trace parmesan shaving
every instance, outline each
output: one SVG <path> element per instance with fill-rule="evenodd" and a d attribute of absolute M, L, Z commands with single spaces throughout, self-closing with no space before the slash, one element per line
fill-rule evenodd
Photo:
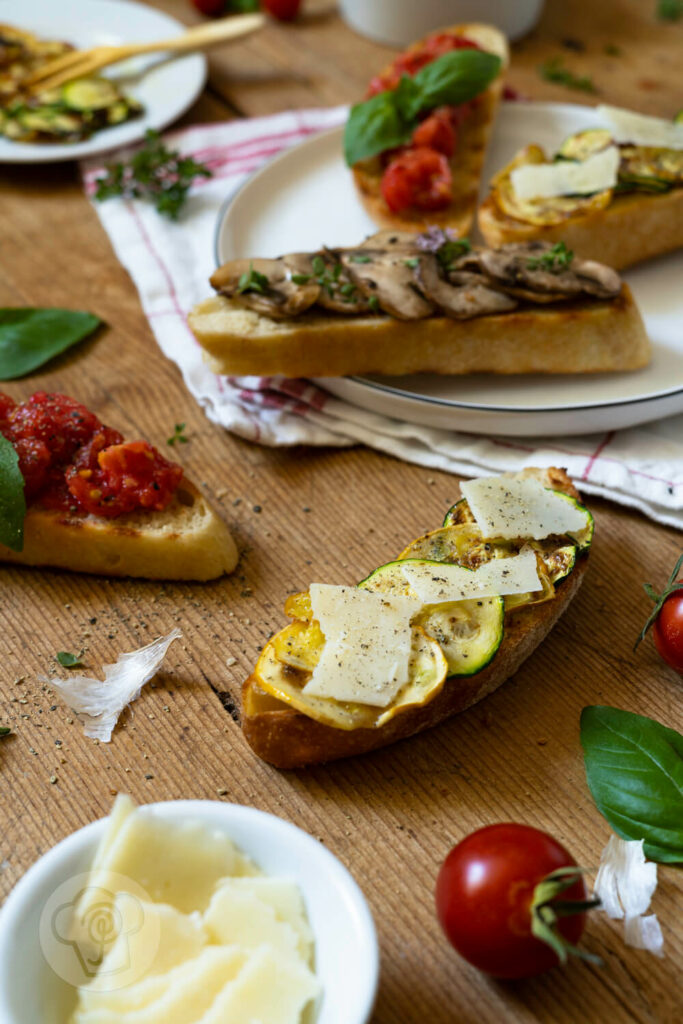
<path fill-rule="evenodd" d="M 172 632 L 133 652 L 122 653 L 114 664 L 104 665 L 104 681 L 75 673 L 64 680 L 58 677 L 42 679 L 59 692 L 73 711 L 84 718 L 84 736 L 106 743 L 110 742 L 113 731 L 124 708 L 139 697 L 143 686 L 156 674 L 172 641 L 182 636 L 181 631 L 176 627 Z"/>
<path fill-rule="evenodd" d="M 485 539 L 494 538 L 512 539 L 520 537 L 540 540 L 554 534 L 560 535 L 584 529 L 586 524 L 586 514 L 571 501 L 559 493 L 544 487 L 535 477 L 488 477 L 464 481 L 461 485 L 461 491 Z"/>
<path fill-rule="evenodd" d="M 415 564 L 408 561 L 401 568 L 403 576 L 424 604 L 433 604 L 486 597 L 542 591 L 542 584 L 538 576 L 536 554 L 531 548 L 527 548 L 510 558 L 494 559 L 485 563 L 473 571 L 453 564 Z"/>
<path fill-rule="evenodd" d="M 510 174 L 510 179 L 515 196 L 521 200 L 528 200 L 573 195 L 589 195 L 613 188 L 617 182 L 617 175 L 620 162 L 620 154 L 617 146 L 612 145 L 582 161 L 561 160 L 553 163 L 541 164 L 526 164 L 515 168 Z"/>
<path fill-rule="evenodd" d="M 683 150 L 683 123 L 639 113 L 608 105 L 599 105 L 596 109 L 596 114 L 607 121 L 614 141 L 623 144 L 678 150 Z"/>
<path fill-rule="evenodd" d="M 624 938 L 627 945 L 648 950 L 658 956 L 662 956 L 663 938 L 656 915 L 643 916 L 648 909 L 657 884 L 657 864 L 645 860 L 643 840 L 624 840 L 612 834 L 602 854 L 600 865 L 594 886 L 595 895 L 600 898 L 603 909 L 610 918 L 624 920 Z"/>

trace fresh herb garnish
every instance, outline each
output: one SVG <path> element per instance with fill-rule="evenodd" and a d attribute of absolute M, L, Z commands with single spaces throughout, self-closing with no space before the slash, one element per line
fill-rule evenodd
<path fill-rule="evenodd" d="M 9 727 L 4 726 L 0 726 L 0 739 L 1 739 L 11 734 L 11 728 Z"/>
<path fill-rule="evenodd" d="M 239 278 L 237 290 L 239 294 L 250 291 L 263 293 L 269 282 L 267 276 L 253 269 L 253 261 L 249 265 L 249 270 L 244 272 Z"/>
<path fill-rule="evenodd" d="M 538 257 L 532 257 L 527 260 L 527 268 L 531 270 L 540 269 L 556 274 L 568 268 L 573 260 L 574 256 L 573 251 L 568 249 L 563 241 L 559 241 L 552 248 Z"/>
<path fill-rule="evenodd" d="M 14 551 L 21 551 L 23 547 L 23 526 L 26 513 L 26 504 L 24 494 L 24 480 L 19 468 L 18 457 L 13 445 L 0 433 L 0 542 Z"/>
<path fill-rule="evenodd" d="M 0 380 L 6 381 L 22 377 L 43 365 L 89 335 L 101 324 L 101 320 L 91 313 L 53 308 L 0 308 Z"/>
<path fill-rule="evenodd" d="M 683 17 L 683 0 L 658 0 L 657 11 L 657 15 L 660 20 L 677 21 Z"/>
<path fill-rule="evenodd" d="M 419 263 L 419 258 L 410 258 L 404 260 L 404 265 L 413 269 L 417 267 Z"/>
<path fill-rule="evenodd" d="M 373 295 L 368 297 L 368 305 L 371 311 L 376 312 L 380 312 L 380 305 L 377 296 Z"/>
<path fill-rule="evenodd" d="M 311 261 L 313 273 L 308 275 L 300 274 L 291 275 L 292 282 L 298 285 L 304 285 L 314 279 L 321 288 L 325 289 L 330 298 L 334 298 L 334 293 L 338 290 L 344 301 L 351 302 L 356 292 L 356 286 L 350 282 L 343 282 L 340 286 L 339 281 L 344 268 L 340 262 L 336 262 L 331 265 L 326 262 L 322 256 L 316 254 Z"/>
<path fill-rule="evenodd" d="M 665 588 L 662 593 L 657 593 L 652 584 L 648 583 L 643 584 L 643 588 L 648 596 L 654 603 L 655 607 L 648 618 L 635 643 L 633 650 L 637 650 L 638 646 L 644 639 L 647 633 L 658 617 L 664 603 L 669 596 L 675 592 L 683 589 L 683 581 L 677 581 L 683 565 L 683 555 L 681 555 L 677 561 Z"/>
<path fill-rule="evenodd" d="M 64 651 L 58 651 L 55 658 L 62 667 L 67 668 L 82 667 L 83 665 L 82 657 L 84 652 L 82 650 L 79 655 Z"/>
<path fill-rule="evenodd" d="M 184 433 L 186 425 L 185 423 L 175 423 L 173 434 L 168 438 L 166 442 L 168 446 L 173 446 L 177 443 L 183 444 L 188 443 L 188 439 Z"/>
<path fill-rule="evenodd" d="M 467 238 L 460 238 L 462 239 L 446 240 L 436 251 L 437 260 L 446 271 L 450 269 L 453 263 L 461 256 L 471 251 L 471 244 Z"/>
<path fill-rule="evenodd" d="M 644 853 L 652 860 L 675 863 L 683 862 L 683 735 L 649 718 L 613 707 L 593 706 L 584 708 L 581 717 L 581 737 L 588 785 L 598 808 L 617 834 L 628 840 L 645 840 Z"/>
<path fill-rule="evenodd" d="M 597 93 L 598 91 L 592 80 L 589 76 L 580 76 L 575 74 L 563 65 L 561 58 L 556 56 L 545 61 L 538 69 L 539 74 L 546 80 L 573 89 L 590 93 Z"/>
<path fill-rule="evenodd" d="M 418 124 L 419 114 L 442 105 L 458 105 L 481 93 L 498 74 L 501 64 L 500 58 L 483 50 L 463 49 L 445 54 L 425 66 L 413 77 L 403 75 L 396 89 L 382 92 L 361 103 L 353 106 L 345 128 L 344 149 L 346 162 L 350 166 L 408 142 Z"/>
<path fill-rule="evenodd" d="M 178 151 L 167 148 L 158 132 L 148 129 L 144 146 L 126 163 L 108 164 L 105 176 L 96 179 L 95 199 L 101 201 L 114 197 L 143 199 L 154 203 L 159 213 L 173 220 L 177 219 L 192 184 L 199 177 L 211 177 L 212 173 L 209 168 L 189 157 L 183 157 Z"/>
<path fill-rule="evenodd" d="M 357 254 L 350 257 L 350 262 L 358 264 L 367 264 L 371 262 L 371 257 L 366 255 Z"/>
<path fill-rule="evenodd" d="M 312 275 L 296 274 L 292 274 L 291 277 L 292 282 L 297 285 L 304 285 L 308 283 L 311 279 Z"/>

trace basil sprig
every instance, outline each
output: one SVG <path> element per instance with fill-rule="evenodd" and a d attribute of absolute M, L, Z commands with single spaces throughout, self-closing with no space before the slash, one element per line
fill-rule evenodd
<path fill-rule="evenodd" d="M 588 785 L 598 808 L 617 834 L 629 840 L 645 839 L 644 852 L 651 860 L 674 863 L 683 862 L 683 735 L 649 718 L 611 707 L 591 706 L 584 709 L 581 716 L 581 737 Z"/>
<path fill-rule="evenodd" d="M 418 124 L 418 114 L 445 104 L 456 105 L 467 101 L 482 92 L 497 75 L 501 66 L 500 58 L 486 51 L 467 49 L 447 53 L 425 66 L 413 77 L 404 75 L 396 89 L 384 91 L 352 107 L 345 129 L 344 148 L 346 162 L 350 166 L 408 142 Z"/>
<path fill-rule="evenodd" d="M 12 380 L 26 375 L 92 333 L 102 323 L 98 317 L 90 313 L 53 308 L 42 309 L 32 308 L 0 308 L 0 381 Z"/>
<path fill-rule="evenodd" d="M 18 465 L 18 459 L 14 446 L 0 433 L 0 543 L 15 551 L 21 551 L 23 547 L 23 527 L 26 510 L 24 491 L 24 480 Z"/>

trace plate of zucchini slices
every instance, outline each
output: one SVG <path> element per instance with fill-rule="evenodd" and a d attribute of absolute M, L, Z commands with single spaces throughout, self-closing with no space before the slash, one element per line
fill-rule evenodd
<path fill-rule="evenodd" d="M 160 11 L 126 0 L 38 0 L 26 0 L 19 6 L 12 0 L 0 0 L 0 163 L 45 163 L 81 158 L 138 141 L 150 129 L 161 129 L 181 115 L 200 94 L 206 75 L 206 60 L 201 54 L 168 59 L 162 55 L 140 56 L 123 61 L 92 76 L 68 82 L 55 89 L 30 92 L 22 83 L 37 70 L 71 51 L 99 46 L 154 41 L 179 35 L 186 26 Z"/>

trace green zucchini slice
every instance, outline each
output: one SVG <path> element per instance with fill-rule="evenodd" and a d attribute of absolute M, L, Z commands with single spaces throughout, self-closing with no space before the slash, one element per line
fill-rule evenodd
<path fill-rule="evenodd" d="M 463 600 L 425 606 L 412 622 L 438 643 L 448 662 L 448 676 L 470 676 L 480 671 L 493 659 L 503 638 L 505 605 L 503 597 L 490 597 L 481 599 Z M 364 589 L 410 595 L 414 593 L 401 570 L 407 561 L 419 564 L 441 564 L 425 559 L 404 559 L 381 566 L 357 586 Z"/>
<path fill-rule="evenodd" d="M 105 78 L 84 78 L 69 82 L 62 87 L 61 94 L 62 101 L 68 108 L 78 111 L 92 111 L 103 110 L 116 104 L 119 99 L 119 95 L 115 86 Z"/>
<path fill-rule="evenodd" d="M 557 157 L 568 160 L 581 161 L 609 146 L 612 140 L 610 131 L 605 129 L 589 129 L 574 134 L 565 139 L 558 150 Z"/>

